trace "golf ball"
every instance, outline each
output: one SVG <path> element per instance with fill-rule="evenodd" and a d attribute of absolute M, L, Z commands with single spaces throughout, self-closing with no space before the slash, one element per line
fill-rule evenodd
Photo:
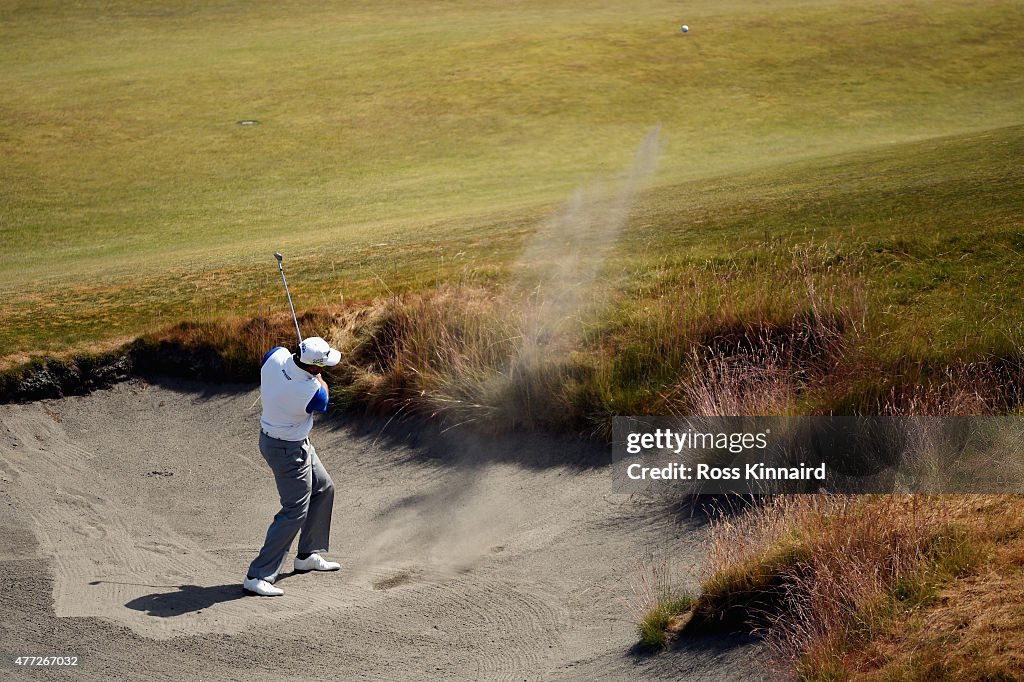
<path fill-rule="evenodd" d="M 684 33 L 688 32 L 688 30 L 689 30 L 687 25 L 682 25 L 681 27 L 681 31 Z"/>

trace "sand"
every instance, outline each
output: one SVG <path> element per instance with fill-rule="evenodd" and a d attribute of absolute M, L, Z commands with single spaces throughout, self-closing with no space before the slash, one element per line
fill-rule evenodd
<path fill-rule="evenodd" d="M 128 679 L 310 679 L 309 671 L 336 679 L 760 679 L 763 648 L 753 642 L 720 637 L 689 641 L 656 656 L 639 653 L 631 608 L 639 599 L 630 586 L 639 565 L 670 554 L 683 580 L 694 581 L 701 529 L 700 520 L 683 518 L 658 503 L 612 494 L 607 452 L 572 441 L 537 437 L 482 438 L 391 421 L 339 419 L 316 424 L 312 439 L 337 488 L 330 558 L 342 562 L 342 572 L 282 576 L 283 598 L 245 596 L 239 585 L 278 506 L 272 475 L 257 451 L 259 409 L 253 387 L 130 382 L 87 396 L 0 407 L 0 603 L 0 650 L 23 654 L 76 653 L 82 660 L 76 671 L 24 671 L 24 678 Z"/>

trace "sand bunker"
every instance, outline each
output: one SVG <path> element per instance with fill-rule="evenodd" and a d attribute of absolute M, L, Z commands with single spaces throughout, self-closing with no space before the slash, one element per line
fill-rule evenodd
<path fill-rule="evenodd" d="M 610 493 L 609 471 L 579 450 L 580 466 L 550 465 L 547 460 L 565 455 L 566 444 L 540 441 L 503 442 L 421 435 L 407 428 L 318 423 L 312 438 L 337 488 L 331 554 L 344 568 L 333 574 L 285 575 L 279 582 L 286 596 L 270 600 L 244 596 L 239 584 L 278 505 L 273 480 L 256 447 L 259 414 L 253 390 L 218 392 L 208 386 L 179 384 L 160 387 L 133 382 L 85 397 L 0 407 L 0 563 L 10 582 L 4 587 L 0 637 L 11 652 L 77 652 L 85 661 L 77 676 L 97 679 L 143 671 L 153 679 L 176 679 L 201 671 L 205 678 L 299 679 L 310 664 L 342 678 L 423 679 L 447 675 L 475 679 L 754 677 L 757 648 L 714 639 L 651 659 L 629 653 L 637 637 L 625 602 L 633 598 L 626 581 L 644 555 L 669 551 L 684 562 L 695 557 L 697 530 L 656 507 Z"/>

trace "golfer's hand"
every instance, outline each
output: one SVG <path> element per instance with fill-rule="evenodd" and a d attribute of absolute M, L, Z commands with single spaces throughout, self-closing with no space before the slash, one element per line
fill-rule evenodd
<path fill-rule="evenodd" d="M 329 390 L 328 386 L 322 377 L 316 374 L 316 378 L 319 383 L 325 390 Z"/>

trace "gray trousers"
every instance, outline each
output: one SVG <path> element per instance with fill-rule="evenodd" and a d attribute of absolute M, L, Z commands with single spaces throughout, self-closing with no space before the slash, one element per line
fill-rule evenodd
<path fill-rule="evenodd" d="M 259 554 L 249 567 L 247 575 L 263 579 L 273 583 L 281 570 L 284 561 L 297 534 L 301 533 L 298 548 L 299 553 L 324 552 L 328 550 L 334 494 L 333 483 L 308 439 L 301 441 L 287 441 L 271 437 L 261 431 L 259 441 L 260 452 L 274 473 L 282 507 L 275 516 L 268 530 L 264 544 Z"/>

